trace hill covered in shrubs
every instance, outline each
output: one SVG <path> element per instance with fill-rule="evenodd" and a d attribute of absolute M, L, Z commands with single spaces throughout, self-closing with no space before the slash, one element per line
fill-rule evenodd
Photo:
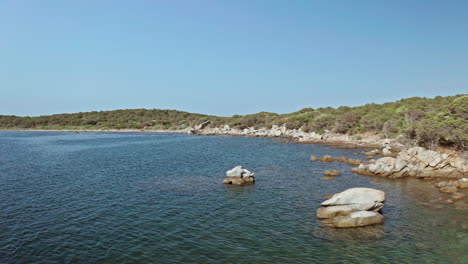
<path fill-rule="evenodd" d="M 273 125 L 285 125 L 290 129 L 301 129 L 307 132 L 323 133 L 327 131 L 346 134 L 358 134 L 370 132 L 390 137 L 399 136 L 416 142 L 420 145 L 432 148 L 439 145 L 461 149 L 466 149 L 468 142 L 468 94 L 444 97 L 426 98 L 415 97 L 382 104 L 368 104 L 356 107 L 343 106 L 336 108 L 305 108 L 296 112 L 285 114 L 280 114 L 265 112 L 247 115 L 235 115 L 231 117 L 222 117 L 191 113 L 173 110 L 143 109 L 135 109 L 78 113 L 31 117 L 5 116 L 0 115 L 0 129 L 60 129 L 83 130 L 106 129 L 185 129 L 201 123 L 207 120 L 211 121 L 210 127 L 220 127 L 228 124 L 231 128 L 243 129 L 250 127 L 259 128 L 264 127 L 269 128 Z"/>

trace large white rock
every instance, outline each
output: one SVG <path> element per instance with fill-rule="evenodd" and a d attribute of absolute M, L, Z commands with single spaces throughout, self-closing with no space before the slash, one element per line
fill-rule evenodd
<path fill-rule="evenodd" d="M 325 201 L 320 205 L 325 206 L 338 205 L 361 204 L 368 204 L 383 203 L 385 200 L 385 192 L 378 190 L 370 188 L 352 188 L 347 190 L 340 193 L 335 194 L 329 199 Z"/>
<path fill-rule="evenodd" d="M 385 205 L 382 203 L 358 203 L 356 204 L 352 204 L 332 206 L 327 206 L 319 207 L 317 210 L 317 217 L 320 218 L 334 218 L 332 217 L 347 215 L 353 212 L 360 211 L 378 211 Z"/>

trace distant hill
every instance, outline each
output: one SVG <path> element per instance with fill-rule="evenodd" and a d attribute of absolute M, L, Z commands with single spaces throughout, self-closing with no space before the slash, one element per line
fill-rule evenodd
<path fill-rule="evenodd" d="M 305 108 L 296 112 L 281 115 L 268 112 L 246 115 L 235 115 L 231 117 L 220 117 L 172 110 L 142 109 L 135 109 L 78 113 L 31 117 L 5 116 L 0 114 L 0 129 L 62 129 L 81 130 L 104 129 L 183 129 L 197 125 L 207 120 L 211 121 L 210 127 L 220 127 L 226 125 L 240 129 L 251 127 L 259 128 L 285 124 L 290 129 L 301 129 L 305 131 L 321 133 L 327 130 L 338 133 L 357 134 L 366 132 L 381 133 L 388 137 L 398 136 L 417 141 L 421 145 L 431 148 L 439 145 L 454 147 L 458 149 L 466 149 L 468 145 L 468 94 L 444 97 L 426 98 L 413 97 L 383 104 L 368 104 L 356 107 L 320 108 Z"/>

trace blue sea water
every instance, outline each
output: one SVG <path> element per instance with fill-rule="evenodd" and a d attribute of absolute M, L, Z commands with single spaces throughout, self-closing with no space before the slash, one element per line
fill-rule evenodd
<path fill-rule="evenodd" d="M 291 144 L 276 144 L 277 139 L 173 134 L 123 133 L 19 132 L 0 132 L 0 263 L 360 263 L 468 263 L 468 233 L 463 228 L 468 218 L 467 210 L 453 205 L 431 207 L 426 205 L 444 194 L 434 193 L 431 184 L 421 180 L 394 180 L 354 175 L 347 164 L 310 162 L 310 155 L 322 156 L 326 154 L 356 158 L 365 156 L 352 154 L 355 150 L 332 149 L 319 145 Z M 322 227 L 315 216 L 316 209 L 328 194 L 339 192 L 352 187 L 370 187 L 384 190 L 388 196 L 384 210 L 385 224 L 355 229 L 337 229 Z M 255 185 L 240 187 L 222 184 L 226 170 L 239 164 L 257 174 Z M 322 180 L 324 169 L 339 169 L 343 174 L 333 181 Z"/>

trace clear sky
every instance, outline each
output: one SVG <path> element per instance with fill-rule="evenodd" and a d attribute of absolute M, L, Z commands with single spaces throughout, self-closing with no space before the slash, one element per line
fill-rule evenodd
<path fill-rule="evenodd" d="M 122 1 L 116 0 L 42 1 L 2 0 L 0 4 L 0 114 L 31 115 L 134 108 L 146 108 L 173 109 L 226 116 L 264 111 L 283 113 L 295 111 L 305 107 L 339 106 L 344 105 L 354 106 L 374 102 L 380 103 L 415 96 L 431 97 L 468 93 L 468 1 L 458 0 L 445 1 L 415 0 L 370 1 L 256 0 L 174 0 Z"/>

